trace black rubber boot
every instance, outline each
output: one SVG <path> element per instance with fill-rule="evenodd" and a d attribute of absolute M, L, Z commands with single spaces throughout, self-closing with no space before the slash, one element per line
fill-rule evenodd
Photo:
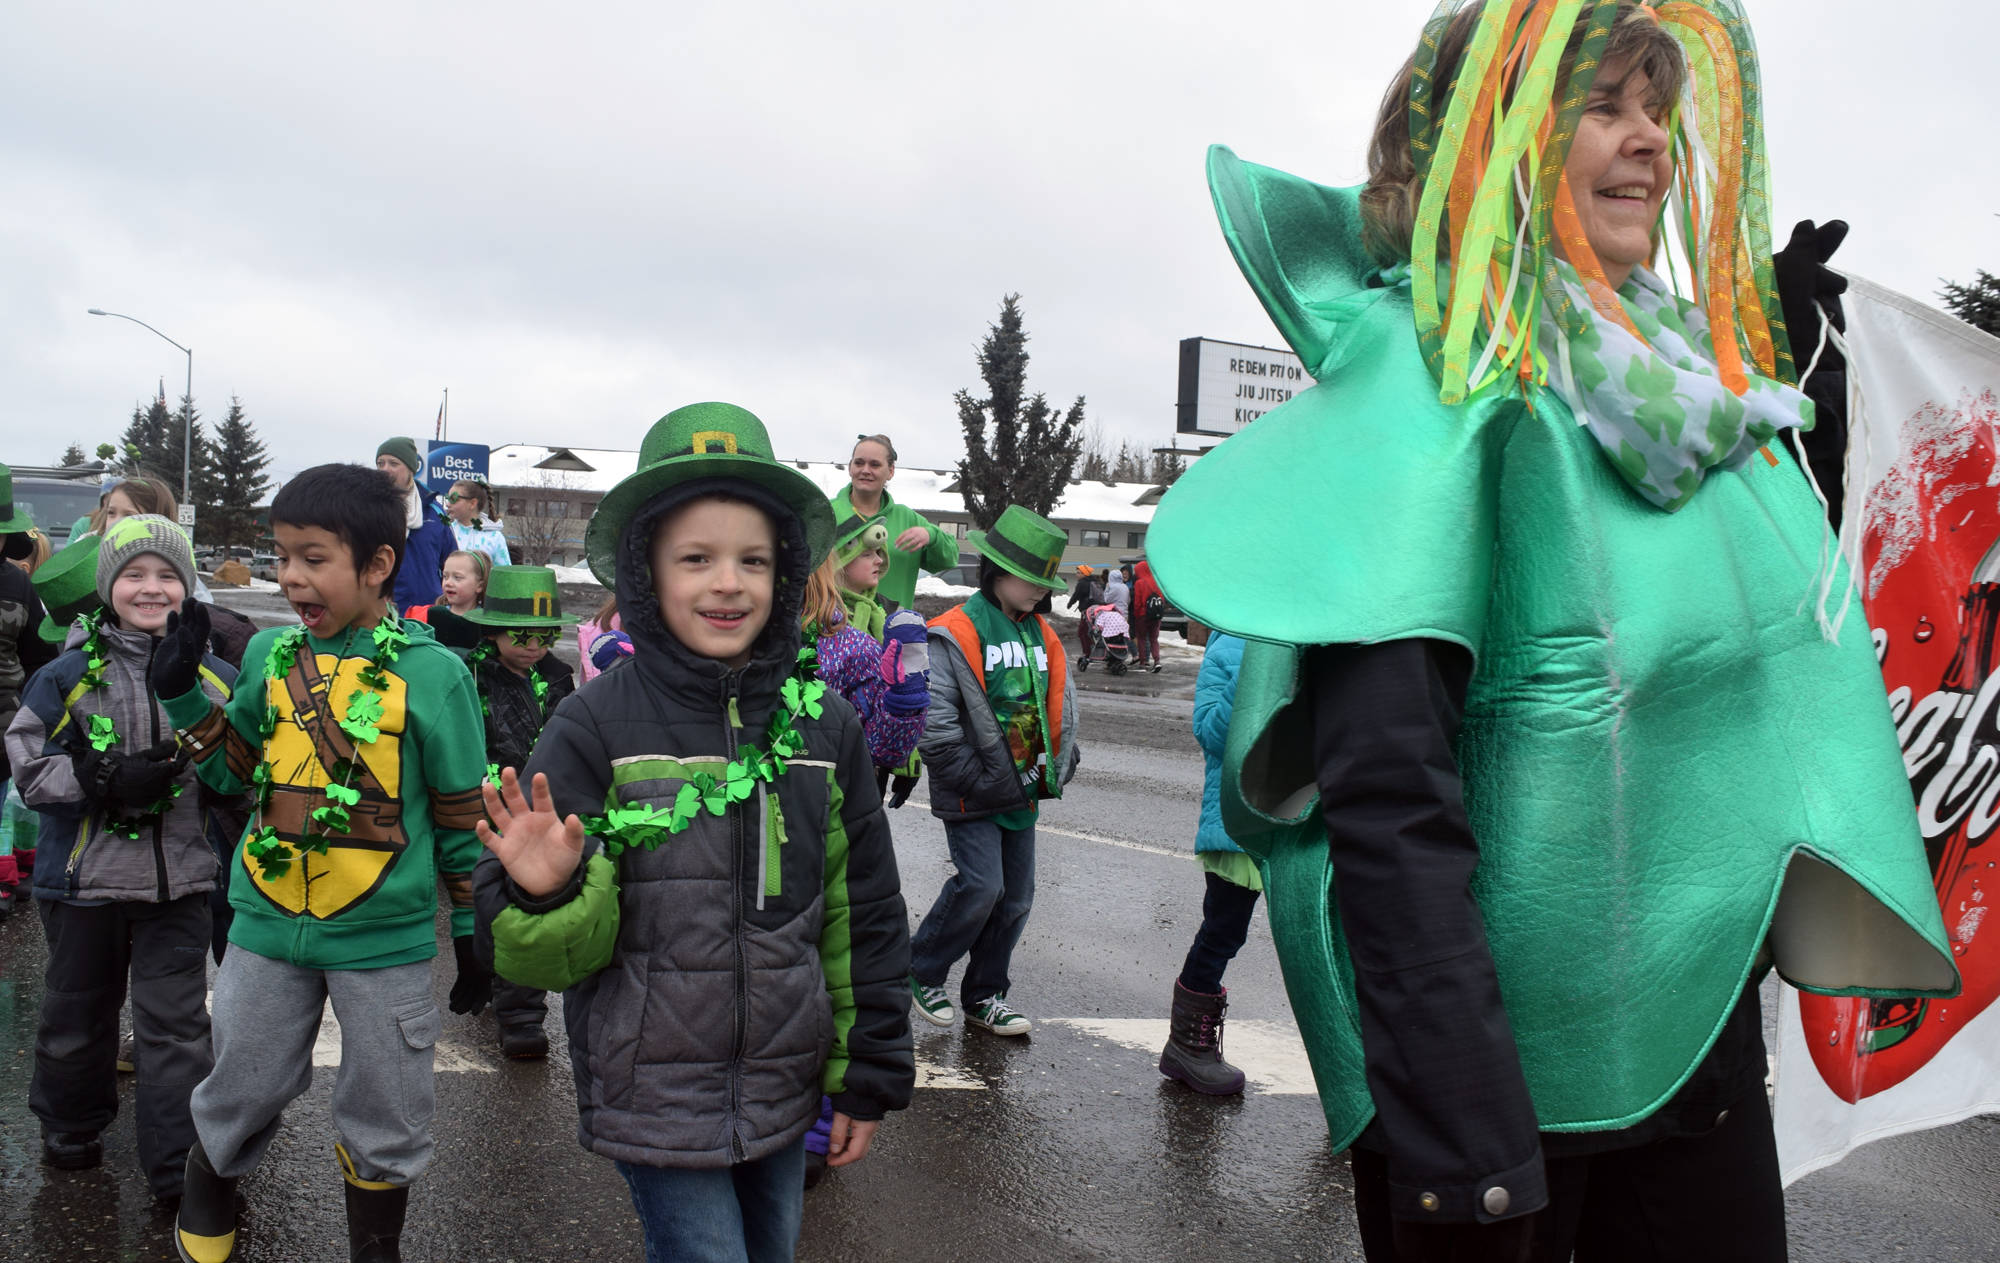
<path fill-rule="evenodd" d="M 1161 1055 L 1159 1070 L 1164 1076 L 1179 1081 L 1198 1093 L 1210 1095 L 1233 1095 L 1242 1092 L 1246 1075 L 1222 1058 L 1222 1039 L 1227 990 L 1210 996 L 1185 989 L 1177 978 L 1174 988 L 1169 1042 Z"/>
<path fill-rule="evenodd" d="M 44 1131 L 42 1142 L 45 1162 L 56 1169 L 74 1171 L 95 1168 L 102 1162 L 102 1144 L 98 1133 L 54 1133 Z"/>
<path fill-rule="evenodd" d="M 235 1196 L 237 1180 L 216 1174 L 198 1140 L 190 1149 L 185 1169 L 184 1188 L 175 1226 L 175 1242 L 180 1259 L 185 1263 L 225 1263 L 234 1257 L 236 1222 Z"/>
<path fill-rule="evenodd" d="M 409 1191 L 408 1187 L 360 1178 L 343 1146 L 336 1144 L 336 1153 L 343 1175 L 351 1263 L 401 1263 L 400 1238 L 404 1223 Z"/>
<path fill-rule="evenodd" d="M 533 1024 L 502 1025 L 499 1032 L 499 1045 L 504 1057 L 513 1060 L 532 1060 L 546 1058 L 549 1048 L 547 1036 L 542 1025 L 538 1022 Z"/>

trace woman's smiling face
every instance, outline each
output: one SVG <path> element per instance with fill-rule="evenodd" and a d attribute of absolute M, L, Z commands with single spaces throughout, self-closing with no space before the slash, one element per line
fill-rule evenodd
<path fill-rule="evenodd" d="M 1653 234 L 1670 181 L 1672 152 L 1664 114 L 1652 100 L 1652 84 L 1643 71 L 1629 70 L 1626 63 L 1611 60 L 1600 69 L 1568 152 L 1565 172 L 1583 233 L 1613 289 L 1623 285 L 1634 267 L 1646 264 L 1653 255 Z"/>

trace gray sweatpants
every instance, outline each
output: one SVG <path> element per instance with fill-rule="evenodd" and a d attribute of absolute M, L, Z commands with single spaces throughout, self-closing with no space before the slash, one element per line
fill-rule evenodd
<path fill-rule="evenodd" d="M 430 1126 L 435 1109 L 433 1048 L 443 1021 L 431 994 L 430 961 L 377 969 L 317 970 L 272 960 L 232 944 L 215 981 L 212 1009 L 215 1067 L 193 1094 L 194 1125 L 214 1171 L 228 1178 L 252 1172 L 276 1133 L 284 1107 L 312 1084 L 313 1051 L 328 998 L 340 1027 L 340 1060 L 332 1098 L 333 1129 L 363 1179 L 410 1185 L 427 1166 L 435 1149 Z"/>

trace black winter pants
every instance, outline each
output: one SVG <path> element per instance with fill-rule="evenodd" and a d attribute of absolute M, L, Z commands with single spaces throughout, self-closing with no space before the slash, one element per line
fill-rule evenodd
<path fill-rule="evenodd" d="M 495 976 L 493 988 L 493 1000 L 496 1022 L 502 1032 L 522 1026 L 540 1027 L 547 1017 L 547 993 Z"/>
<path fill-rule="evenodd" d="M 190 1094 L 214 1065 L 205 1000 L 210 937 L 209 897 L 202 892 L 164 903 L 118 902 L 94 907 L 40 900 L 48 952 L 29 1103 L 46 1132 L 97 1134 L 109 1125 L 118 1111 L 116 1064 L 120 1012 L 129 979 L 134 1021 L 135 1100 L 139 1162 L 156 1197 L 181 1192 L 186 1155 L 195 1137 L 190 1111 Z"/>
<path fill-rule="evenodd" d="M 1760 1084 L 1731 1106 L 1713 1130 L 1698 1136 L 1670 1138 L 1598 1154 L 1547 1159 L 1546 1169 L 1550 1203 L 1533 1215 L 1530 1263 L 1681 1263 L 1783 1263 L 1786 1259 L 1785 1210 L 1769 1104 Z M 1358 1148 L 1350 1151 L 1355 1184 L 1355 1204 L 1365 1256 L 1372 1263 L 1394 1263 L 1386 1156 Z"/>
<path fill-rule="evenodd" d="M 1210 995 L 1220 993 L 1226 967 L 1247 940 L 1248 928 L 1260 893 L 1232 883 L 1213 873 L 1205 873 L 1206 889 L 1203 905 L 1203 921 L 1184 963 L 1179 982 L 1189 991 Z"/>

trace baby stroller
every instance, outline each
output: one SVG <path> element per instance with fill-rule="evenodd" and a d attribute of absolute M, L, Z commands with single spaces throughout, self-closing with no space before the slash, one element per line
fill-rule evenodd
<path fill-rule="evenodd" d="M 1084 615 L 1085 626 L 1089 629 L 1090 651 L 1079 664 L 1079 671 L 1086 671 L 1092 662 L 1103 662 L 1110 675 L 1121 676 L 1127 671 L 1131 656 L 1130 630 L 1128 620 L 1114 605 L 1105 604 L 1088 608 Z"/>

